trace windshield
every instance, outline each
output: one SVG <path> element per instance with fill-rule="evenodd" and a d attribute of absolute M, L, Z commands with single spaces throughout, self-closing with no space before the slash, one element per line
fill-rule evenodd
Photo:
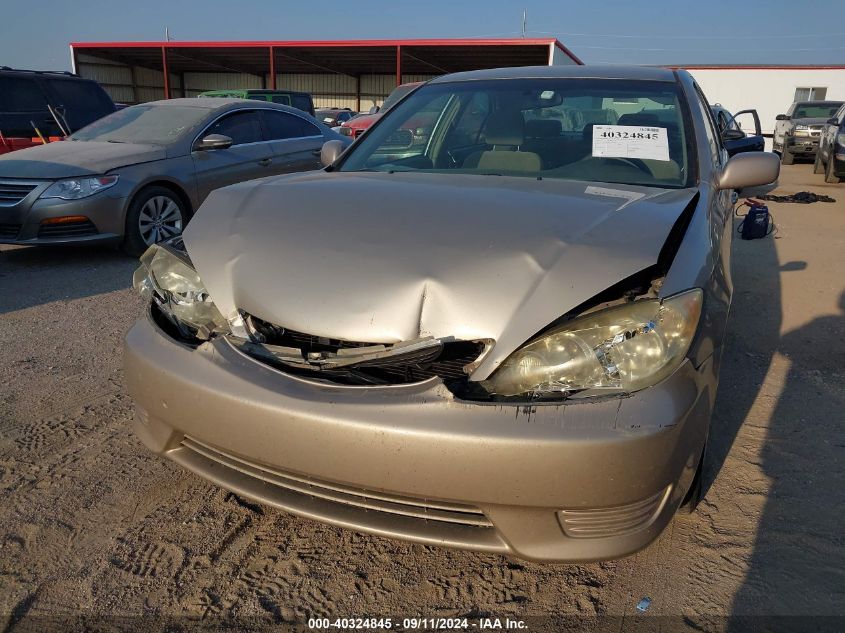
<path fill-rule="evenodd" d="M 95 122 L 72 135 L 70 140 L 166 145 L 172 143 L 183 135 L 197 129 L 209 114 L 209 110 L 205 108 L 187 106 L 155 105 L 136 105 L 111 114 Z"/>
<path fill-rule="evenodd" d="M 831 118 L 838 110 L 842 105 L 841 101 L 840 103 L 806 104 L 798 104 L 792 116 L 793 119 L 810 118 Z"/>
<path fill-rule="evenodd" d="M 385 112 L 393 106 L 406 95 L 417 87 L 417 85 L 400 85 L 393 90 L 383 103 L 380 111 Z"/>
<path fill-rule="evenodd" d="M 430 84 L 422 87 L 388 113 L 370 133 L 353 146 L 340 171 L 394 171 L 454 173 L 569 179 L 668 187 L 686 186 L 689 176 L 684 119 L 677 85 L 665 82 L 587 79 L 519 79 Z"/>

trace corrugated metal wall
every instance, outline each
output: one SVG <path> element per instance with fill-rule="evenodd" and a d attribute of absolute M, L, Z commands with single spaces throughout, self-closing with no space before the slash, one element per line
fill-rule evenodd
<path fill-rule="evenodd" d="M 354 110 L 359 106 L 357 93 L 360 88 L 360 109 L 365 112 L 375 105 L 380 105 L 394 88 L 396 80 L 395 74 L 371 74 L 361 75 L 360 80 L 348 75 L 332 74 L 302 74 L 276 73 L 276 88 L 307 92 L 312 94 L 316 108 L 335 107 L 347 107 Z M 98 81 L 116 102 L 134 103 L 164 99 L 163 76 L 162 71 L 139 67 L 131 67 L 81 53 L 77 55 L 77 71 L 81 76 Z M 246 88 L 259 89 L 270 86 L 269 76 L 262 77 L 244 73 L 215 72 L 211 73 L 184 73 L 185 89 L 183 94 L 180 75 L 170 73 L 171 95 L 193 97 L 206 90 Z M 437 75 L 403 74 L 403 82 L 427 81 Z"/>
<path fill-rule="evenodd" d="M 134 103 L 164 99 L 163 72 L 140 67 L 133 67 L 79 53 L 77 59 L 77 71 L 82 77 L 94 80 L 101 84 L 115 102 L 124 103 Z M 181 81 L 179 75 L 170 73 L 171 96 L 181 96 Z"/>
<path fill-rule="evenodd" d="M 396 86 L 396 78 L 395 74 L 380 74 L 376 75 L 362 75 L 360 84 L 361 96 L 361 110 L 366 111 L 375 105 L 380 106 L 384 100 Z M 402 76 L 402 83 L 408 83 L 422 81 L 427 81 L 438 75 L 406 74 Z"/>
<path fill-rule="evenodd" d="M 334 107 L 355 109 L 357 101 L 356 94 L 357 85 L 356 78 L 351 76 L 338 74 L 302 74 L 276 73 L 276 89 L 286 89 L 311 93 L 316 108 Z"/>
<path fill-rule="evenodd" d="M 138 67 L 135 68 L 135 79 L 137 83 L 136 102 L 143 102 L 164 99 L 165 95 L 163 85 L 164 77 L 164 73 L 161 71 Z M 170 72 L 170 80 L 171 96 L 176 97 L 181 96 L 181 81 L 179 76 Z"/>
<path fill-rule="evenodd" d="M 220 72 L 210 73 L 189 72 L 185 74 L 186 97 L 194 97 L 203 91 L 223 89 L 260 89 L 264 87 L 262 78 L 256 75 L 241 73 Z"/>

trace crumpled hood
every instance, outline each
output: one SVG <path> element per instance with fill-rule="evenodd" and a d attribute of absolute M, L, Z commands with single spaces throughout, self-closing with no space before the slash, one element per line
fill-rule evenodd
<path fill-rule="evenodd" d="M 11 178 L 53 179 L 102 174 L 119 167 L 162 159 L 166 158 L 166 148 L 157 145 L 79 141 L 61 141 L 17 151 L 0 156 L 0 177 Z"/>
<path fill-rule="evenodd" d="M 601 291 L 654 263 L 671 227 L 697 190 L 672 190 L 545 179 L 467 175 L 310 172 L 227 187 L 212 193 L 184 233 L 185 245 L 212 298 L 225 316 L 239 308 L 270 322 L 302 332 L 344 340 L 388 343 L 428 336 L 496 340 L 495 347 L 472 377 L 480 380 L 537 331 Z"/>

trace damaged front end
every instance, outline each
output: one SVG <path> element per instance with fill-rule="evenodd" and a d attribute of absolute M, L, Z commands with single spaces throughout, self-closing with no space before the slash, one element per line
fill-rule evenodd
<path fill-rule="evenodd" d="M 170 334 L 184 342 L 197 344 L 229 329 L 226 320 L 212 301 L 204 285 L 194 267 L 184 247 L 181 236 L 152 246 L 140 257 L 141 266 L 133 273 L 133 285 L 150 304 L 151 313 L 155 321 Z"/>
<path fill-rule="evenodd" d="M 489 370 L 490 357 L 496 342 L 493 337 L 465 340 L 450 336 L 422 336 L 396 342 L 356 341 L 303 332 L 252 313 L 237 302 L 225 317 L 212 301 L 180 238 L 150 248 L 141 259 L 142 265 L 135 274 L 134 285 L 150 301 L 152 318 L 167 332 L 184 343 L 196 346 L 220 336 L 241 353 L 285 373 L 321 383 L 362 387 L 404 385 L 439 379 L 457 398 L 469 401 L 511 403 L 563 401 L 567 399 L 629 394 L 656 384 L 674 372 L 687 356 L 697 333 L 705 296 L 702 288 L 677 288 L 667 296 L 663 284 L 685 234 L 697 202 L 695 195 L 674 222 L 654 264 L 611 286 L 559 317 L 511 350 Z"/>
<path fill-rule="evenodd" d="M 347 385 L 372 386 L 416 383 L 437 377 L 449 386 L 464 381 L 492 347 L 492 340 L 461 341 L 450 337 L 427 337 L 390 344 L 347 341 L 303 333 L 270 323 L 240 310 L 227 320 L 212 302 L 179 237 L 149 248 L 141 258 L 141 265 L 133 275 L 133 285 L 150 304 L 151 317 L 164 331 L 184 344 L 195 346 L 221 335 L 238 350 L 254 358 L 291 374 L 315 380 Z"/>
<path fill-rule="evenodd" d="M 347 385 L 371 386 L 415 383 L 437 377 L 448 384 L 465 380 L 479 360 L 492 345 L 492 340 L 462 341 L 447 338 L 423 337 L 413 340 L 389 344 L 345 341 L 303 333 L 269 323 L 251 315 L 240 312 L 247 337 L 232 335 L 227 337 L 229 342 L 246 354 L 275 366 L 290 374 Z"/>

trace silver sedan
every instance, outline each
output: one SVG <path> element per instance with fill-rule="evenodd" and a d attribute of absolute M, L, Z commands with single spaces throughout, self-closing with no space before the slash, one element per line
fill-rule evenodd
<path fill-rule="evenodd" d="M 696 506 L 731 294 L 732 190 L 776 181 L 780 163 L 774 154 L 747 152 L 728 158 L 704 96 L 689 73 L 656 68 L 579 66 L 498 69 L 448 75 L 425 84 L 396 104 L 346 151 L 335 141 L 323 148 L 325 170 L 226 187 L 212 194 L 182 239 L 151 247 L 134 279 L 149 307 L 126 338 L 125 377 L 137 405 L 136 432 L 150 449 L 237 493 L 309 518 L 383 536 L 546 561 L 584 561 L 625 556 L 653 542 L 682 504 Z"/>
<path fill-rule="evenodd" d="M 282 105 L 237 99 L 176 99 L 141 104 L 118 111 L 75 133 L 67 140 L 0 156 L 0 243 L 35 245 L 75 242 L 121 242 L 128 253 L 139 256 L 150 244 L 178 235 L 207 195 L 218 187 L 256 178 L 319 168 L 319 149 L 328 140 L 348 141 L 302 111 Z"/>

